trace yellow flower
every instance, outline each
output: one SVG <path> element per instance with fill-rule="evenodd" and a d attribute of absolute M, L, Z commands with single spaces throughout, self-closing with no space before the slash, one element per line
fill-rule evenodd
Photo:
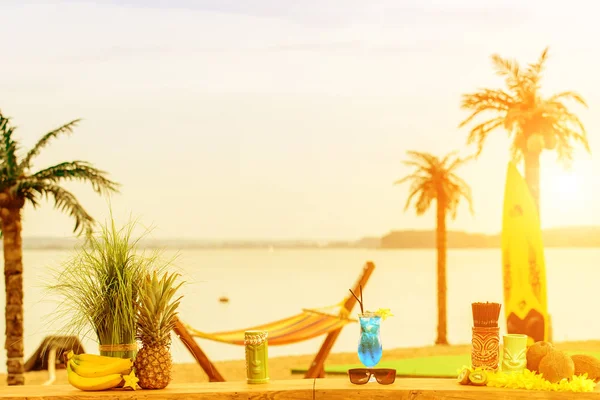
<path fill-rule="evenodd" d="M 389 308 L 380 308 L 374 313 L 381 316 L 382 320 L 384 320 L 389 317 L 392 316 L 394 316 L 391 312 Z"/>
<path fill-rule="evenodd" d="M 122 376 L 125 382 L 123 388 L 130 387 L 134 390 L 138 389 L 137 388 L 137 382 L 140 380 L 136 377 L 134 369 L 133 371 L 133 368 L 129 375 L 124 375 Z"/>
<path fill-rule="evenodd" d="M 515 373 L 509 374 L 499 371 L 490 374 L 487 386 L 493 387 L 534 390 L 570 392 L 589 392 L 593 391 L 596 384 L 593 380 L 588 379 L 587 376 L 573 376 L 571 380 L 563 380 L 557 383 L 552 383 L 544 379 L 541 374 L 537 374 L 526 369 L 522 374 Z"/>

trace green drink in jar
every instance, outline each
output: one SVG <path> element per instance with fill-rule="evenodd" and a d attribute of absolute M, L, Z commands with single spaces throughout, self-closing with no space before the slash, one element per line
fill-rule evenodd
<path fill-rule="evenodd" d="M 246 370 L 248 383 L 253 384 L 267 383 L 269 381 L 268 370 L 268 343 L 267 341 L 268 331 L 245 331 L 245 341 L 244 339 L 245 348 Z"/>

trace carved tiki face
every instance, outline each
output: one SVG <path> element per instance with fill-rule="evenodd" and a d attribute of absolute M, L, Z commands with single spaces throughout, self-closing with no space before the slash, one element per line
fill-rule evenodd
<path fill-rule="evenodd" d="M 249 376 L 254 377 L 259 377 L 262 373 L 262 360 L 261 362 L 262 355 L 259 347 L 264 347 L 260 345 L 252 345 L 250 344 L 246 346 L 247 358 L 247 369 Z"/>
<path fill-rule="evenodd" d="M 527 365 L 526 352 L 526 347 L 519 350 L 513 350 L 512 352 L 510 348 L 505 348 L 503 352 L 502 371 L 523 371 Z"/>
<path fill-rule="evenodd" d="M 503 342 L 504 346 L 503 353 L 502 370 L 509 372 L 521 372 L 526 368 L 527 362 L 527 346 L 528 336 L 523 334 L 505 334 Z"/>
<path fill-rule="evenodd" d="M 481 328 L 473 327 L 472 346 L 472 363 L 473 367 L 486 367 L 494 370 L 498 368 L 499 358 L 499 328 Z"/>

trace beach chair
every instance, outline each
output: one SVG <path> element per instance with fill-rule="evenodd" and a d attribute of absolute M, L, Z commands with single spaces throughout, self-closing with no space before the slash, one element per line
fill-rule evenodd
<path fill-rule="evenodd" d="M 248 330 L 268 330 L 268 345 L 273 346 L 290 344 L 305 341 L 326 334 L 327 335 L 304 377 L 309 378 L 324 377 L 324 363 L 343 328 L 346 324 L 357 321 L 348 317 L 356 303 L 356 299 L 348 292 L 348 296 L 340 303 L 332 306 L 316 309 L 303 309 L 301 313 L 281 320 L 240 330 L 214 333 L 206 333 L 195 329 L 179 320 L 175 324 L 174 331 L 186 346 L 209 377 L 209 382 L 221 382 L 225 380 L 197 343 L 194 337 L 238 345 L 244 345 L 244 332 Z M 353 288 L 354 293 L 358 293 L 360 286 L 365 286 L 375 267 L 372 262 L 367 262 Z"/>

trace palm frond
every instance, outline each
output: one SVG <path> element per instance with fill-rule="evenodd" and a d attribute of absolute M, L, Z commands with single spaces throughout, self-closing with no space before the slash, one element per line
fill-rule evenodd
<path fill-rule="evenodd" d="M 29 178 L 32 179 L 56 183 L 62 180 L 77 180 L 91 183 L 93 190 L 100 195 L 118 191 L 119 184 L 108 179 L 106 172 L 93 167 L 90 163 L 82 161 L 73 161 L 71 162 L 66 162 L 44 169 L 34 174 Z"/>
<path fill-rule="evenodd" d="M 463 157 L 456 157 L 456 159 L 449 165 L 447 167 L 448 172 L 452 175 L 457 176 L 455 175 L 454 174 L 454 170 L 462 166 L 467 163 L 472 161 L 476 159 L 476 154 L 471 154 L 471 155 Z"/>
<path fill-rule="evenodd" d="M 91 233 L 95 222 L 93 218 L 88 214 L 72 193 L 57 185 L 46 181 L 32 180 L 22 180 L 15 186 L 15 190 L 29 200 L 37 204 L 37 198 L 41 196 L 47 198 L 52 198 L 56 208 L 75 219 L 74 233 Z"/>
<path fill-rule="evenodd" d="M 461 178 L 453 174 L 452 180 L 454 181 L 456 191 L 456 195 L 463 198 L 467 201 L 469 208 L 470 213 L 474 215 L 474 209 L 472 197 L 472 191 L 469 185 Z"/>
<path fill-rule="evenodd" d="M 485 141 L 490 133 L 499 127 L 505 124 L 505 117 L 500 116 L 483 122 L 479 124 L 472 128 L 467 139 L 467 144 L 471 144 L 476 143 L 477 147 L 476 157 L 480 155 L 483 149 Z"/>
<path fill-rule="evenodd" d="M 417 173 L 413 173 L 413 174 L 408 175 L 396 181 L 394 181 L 394 185 L 399 185 L 404 183 L 410 180 L 416 181 L 417 180 L 423 179 L 423 177 Z"/>
<path fill-rule="evenodd" d="M 21 164 L 23 169 L 31 167 L 31 162 L 33 158 L 39 154 L 42 149 L 53 139 L 57 137 L 62 134 L 69 134 L 73 132 L 73 130 L 82 119 L 75 119 L 50 132 L 49 132 L 42 137 L 27 154 L 24 158 Z"/>
<path fill-rule="evenodd" d="M 565 167 L 569 165 L 573 159 L 574 148 L 573 143 L 579 143 L 591 154 L 591 150 L 585 133 L 581 133 L 563 124 L 555 126 L 557 142 L 556 148 L 558 160 L 564 163 Z"/>
<path fill-rule="evenodd" d="M 428 174 L 431 167 L 429 164 L 422 161 L 421 162 L 410 160 L 404 160 L 403 159 L 402 164 L 408 167 L 411 167 L 415 168 L 415 173 L 419 173 Z"/>
<path fill-rule="evenodd" d="M 423 191 L 419 192 L 419 197 L 415 204 L 416 214 L 420 216 L 426 213 L 430 207 L 433 200 L 437 198 L 433 190 Z"/>
<path fill-rule="evenodd" d="M 3 180 L 12 180 L 18 176 L 18 171 L 17 156 L 16 154 L 18 146 L 16 141 L 12 137 L 15 128 L 10 125 L 10 118 L 6 117 L 0 112 L 0 168 Z"/>
<path fill-rule="evenodd" d="M 516 101 L 512 96 L 501 90 L 483 89 L 477 92 L 463 95 L 461 105 L 462 109 L 473 111 L 470 115 L 458 125 L 460 129 L 468 124 L 479 115 L 489 111 L 504 114 L 512 107 L 513 107 Z"/>
<path fill-rule="evenodd" d="M 540 80 L 543 69 L 548 58 L 549 49 L 547 46 L 542 52 L 536 63 L 530 64 L 526 74 L 527 77 L 532 83 L 537 84 Z"/>
<path fill-rule="evenodd" d="M 563 99 L 567 100 L 571 100 L 574 101 L 587 108 L 588 106 L 587 102 L 585 101 L 581 95 L 576 92 L 572 91 L 564 91 L 566 92 L 561 92 L 551 96 L 547 99 L 547 102 L 556 102 Z"/>
<path fill-rule="evenodd" d="M 462 186 L 463 187 L 469 187 L 469 186 L 464 179 L 460 177 L 456 174 L 454 173 L 450 173 L 448 176 L 448 181 L 450 182 L 454 185 L 458 187 Z"/>
<path fill-rule="evenodd" d="M 412 158 L 416 161 L 421 163 L 422 165 L 427 166 L 435 165 L 435 164 L 440 161 L 434 156 L 430 154 L 422 152 L 414 151 L 406 151 L 407 155 Z"/>
<path fill-rule="evenodd" d="M 440 166 L 441 166 L 449 170 L 447 164 L 450 159 L 454 157 L 455 159 L 455 161 L 461 159 L 457 157 L 457 154 L 460 152 L 457 150 L 450 152 L 443 157 L 440 162 Z"/>
<path fill-rule="evenodd" d="M 546 119 L 550 120 L 553 125 L 557 123 L 563 125 L 574 125 L 578 127 L 582 134 L 582 135 L 586 136 L 586 130 L 582 122 L 577 115 L 568 110 L 568 108 L 563 104 L 559 102 L 554 102 L 550 103 L 545 103 L 546 108 L 545 111 L 547 115 Z"/>
<path fill-rule="evenodd" d="M 520 66 L 516 60 L 512 60 L 506 59 L 497 54 L 493 54 L 491 57 L 493 65 L 496 70 L 496 73 L 500 76 L 508 77 L 514 79 L 518 79 L 520 74 Z"/>
<path fill-rule="evenodd" d="M 556 148 L 558 160 L 563 163 L 564 166 L 568 168 L 571 166 L 573 159 L 574 148 L 572 144 L 569 140 L 567 135 L 557 135 L 557 144 Z"/>
<path fill-rule="evenodd" d="M 56 208 L 66 213 L 75 219 L 75 225 L 73 231 L 75 233 L 84 233 L 82 232 L 91 233 L 94 225 L 94 220 L 85 210 L 72 193 L 57 185 L 47 185 L 43 193 L 48 197 L 53 197 Z"/>
<path fill-rule="evenodd" d="M 428 182 L 425 178 L 420 178 L 422 179 L 416 180 L 411 184 L 411 185 L 407 199 L 405 204 L 404 211 L 407 211 L 410 207 L 412 203 L 414 196 L 415 196 L 419 193 L 425 192 L 428 190 L 426 186 Z"/>

